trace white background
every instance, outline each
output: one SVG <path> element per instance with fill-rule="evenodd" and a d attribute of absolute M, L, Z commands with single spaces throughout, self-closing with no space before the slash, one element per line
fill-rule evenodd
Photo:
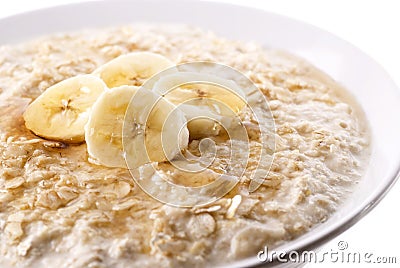
<path fill-rule="evenodd" d="M 399 12 L 400 2 L 396 0 L 354 0 L 350 1 L 340 0 L 279 0 L 217 0 L 219 1 L 232 3 L 254 7 L 281 14 L 307 22 L 333 33 L 355 45 L 368 54 L 384 67 L 398 85 L 400 85 L 400 16 Z M 309 263 L 308 268 L 337 267 L 400 267 L 399 243 L 400 235 L 400 219 L 399 215 L 400 197 L 400 183 L 397 183 L 379 205 L 368 215 L 353 227 L 323 247 L 320 252 L 331 252 L 331 249 L 337 251 L 337 242 L 346 241 L 349 246 L 349 251 L 356 252 L 367 252 L 372 253 L 376 256 L 397 256 L 397 264 L 344 265 L 340 263 L 332 264 L 326 263 L 317 265 Z M 12 1 L 1 1 L 0 6 L 0 18 L 17 13 L 39 8 L 81 1 L 75 0 L 45 0 L 41 1 L 23 0 L 14 0 Z"/>

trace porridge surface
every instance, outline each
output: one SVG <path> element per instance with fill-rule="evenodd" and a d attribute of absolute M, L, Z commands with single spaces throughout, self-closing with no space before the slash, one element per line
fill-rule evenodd
<path fill-rule="evenodd" d="M 313 226 L 326 220 L 352 191 L 354 185 L 358 182 L 367 163 L 369 139 L 366 120 L 356 104 L 336 82 L 306 62 L 282 52 L 266 50 L 257 44 L 237 42 L 223 39 L 210 32 L 185 26 L 134 25 L 123 27 L 49 36 L 19 45 L 0 47 L 0 242 L 1 266 L 14 265 L 20 267 L 49 266 L 66 267 L 202 267 L 253 256 L 266 244 L 272 248 L 307 232 Z M 276 131 L 275 137 L 276 149 L 270 172 L 261 187 L 255 193 L 249 193 L 246 177 L 227 195 L 212 205 L 194 208 L 175 208 L 158 202 L 142 192 L 126 169 L 104 167 L 89 163 L 85 144 L 64 146 L 56 142 L 43 140 L 26 129 L 22 115 L 28 104 L 50 86 L 62 80 L 79 74 L 90 73 L 100 65 L 118 56 L 133 51 L 149 51 L 161 54 L 176 63 L 202 60 L 223 63 L 241 71 L 255 83 L 267 98 L 275 121 Z M 227 215 L 233 197 L 240 195 L 242 200 L 233 215 Z M 256 139 L 249 139 L 256 149 L 262 144 Z M 169 165 L 159 164 L 159 170 L 167 170 Z M 223 149 L 227 142 L 223 141 L 217 145 Z M 250 159 L 249 165 L 257 164 Z"/>

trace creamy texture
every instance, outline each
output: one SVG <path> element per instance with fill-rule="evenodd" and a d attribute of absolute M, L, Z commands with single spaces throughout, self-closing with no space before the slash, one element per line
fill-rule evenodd
<path fill-rule="evenodd" d="M 338 84 L 305 61 L 281 52 L 266 50 L 257 44 L 236 42 L 220 38 L 211 33 L 185 26 L 136 25 L 117 28 L 56 35 L 17 45 L 0 47 L 0 161 L 0 266 L 17 265 L 21 267 L 49 266 L 54 267 L 202 267 L 254 256 L 266 244 L 273 247 L 295 238 L 327 219 L 351 192 L 361 176 L 368 159 L 369 136 L 365 118 L 355 103 Z M 171 207 L 157 202 L 139 189 L 126 169 L 98 166 L 87 162 L 86 144 L 65 146 L 61 143 L 43 140 L 25 128 L 22 114 L 29 103 L 41 94 L 45 89 L 59 81 L 78 74 L 90 73 L 100 65 L 120 55 L 133 51 L 149 51 L 159 53 L 176 63 L 198 60 L 211 60 L 232 66 L 247 75 L 260 89 L 268 100 L 276 125 L 276 149 L 271 169 L 263 185 L 254 193 L 248 194 L 249 179 L 245 176 L 227 196 L 208 206 L 189 209 Z M 247 128 L 255 151 L 261 146 L 255 130 L 252 134 L 252 121 L 248 120 Z M 222 152 L 228 141 L 217 143 Z M 169 168 L 167 164 L 160 164 L 158 168 L 165 171 Z M 196 185 L 202 179 L 190 181 L 189 185 Z M 257 165 L 256 161 L 250 160 L 250 165 Z"/>

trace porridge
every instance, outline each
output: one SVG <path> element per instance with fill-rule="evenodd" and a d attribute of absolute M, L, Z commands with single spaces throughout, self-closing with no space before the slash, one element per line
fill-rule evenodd
<path fill-rule="evenodd" d="M 0 47 L 0 146 L 1 158 L 0 181 L 0 266 L 37 267 L 133 267 L 204 267 L 255 256 L 264 245 L 275 247 L 302 235 L 314 226 L 327 220 L 350 193 L 361 177 L 369 156 L 369 143 L 368 126 L 362 112 L 355 101 L 340 85 L 305 61 L 280 51 L 267 50 L 257 44 L 226 40 L 206 31 L 186 26 L 133 25 L 124 27 L 55 35 L 16 45 Z M 243 73 L 258 87 L 268 101 L 275 125 L 275 148 L 270 170 L 257 190 L 250 193 L 248 176 L 244 176 L 234 188 L 216 202 L 190 208 L 175 207 L 159 202 L 148 195 L 136 184 L 127 168 L 113 162 L 102 163 L 87 154 L 104 155 L 104 150 L 95 151 L 89 148 L 94 142 L 85 142 L 82 132 L 70 137 L 73 143 L 58 140 L 48 135 L 34 135 L 35 130 L 29 126 L 26 112 L 30 104 L 55 84 L 69 78 L 91 73 L 107 62 L 125 54 L 141 51 L 150 52 L 163 56 L 174 64 L 196 61 L 211 61 L 228 65 Z M 204 183 L 204 178 L 182 179 L 177 172 L 170 179 L 182 184 Z M 249 133 L 249 142 L 257 148 L 264 146 L 254 133 Z M 157 169 L 170 175 L 171 165 L 160 160 Z M 189 142 L 188 150 L 196 151 L 198 140 L 194 133 Z M 221 152 L 230 141 L 216 139 Z M 249 165 L 256 165 L 250 149 Z M 244 115 L 249 130 L 253 122 Z M 144 82 L 137 78 L 135 85 L 139 86 Z M 66 128 L 59 136 L 70 132 Z"/>

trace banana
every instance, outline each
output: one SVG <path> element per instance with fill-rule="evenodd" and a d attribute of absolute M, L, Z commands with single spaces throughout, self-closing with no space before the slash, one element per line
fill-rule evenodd
<path fill-rule="evenodd" d="M 178 108 L 184 113 L 187 120 L 188 121 L 187 126 L 189 130 L 190 136 L 193 139 L 199 139 L 203 137 L 213 136 L 217 136 L 221 132 L 222 128 L 220 124 L 224 118 L 211 110 L 209 106 L 205 105 L 205 100 L 200 101 L 198 100 L 192 100 L 189 105 L 185 103 L 181 104 L 178 104 Z"/>
<path fill-rule="evenodd" d="M 84 126 L 88 119 L 91 107 L 96 100 L 107 88 L 102 80 L 92 75 L 80 75 L 75 77 L 67 79 L 50 87 L 45 91 L 27 107 L 23 115 L 25 122 L 25 126 L 37 135 L 47 139 L 56 140 L 71 143 L 79 143 L 84 141 Z"/>
<path fill-rule="evenodd" d="M 186 120 L 182 112 L 169 102 L 153 92 L 146 89 L 130 86 L 121 86 L 105 92 L 100 96 L 93 106 L 89 120 L 85 127 L 85 136 L 90 162 L 110 167 L 127 167 L 126 160 L 130 169 L 136 168 L 150 162 L 161 162 L 171 159 L 181 151 L 187 147 L 189 136 L 186 126 Z"/>
<path fill-rule="evenodd" d="M 174 65 L 170 60 L 158 54 L 147 52 L 133 52 L 128 54 L 122 55 L 101 66 L 92 73 L 98 76 L 106 83 L 106 85 L 110 88 L 126 85 L 140 86 L 149 78 L 155 74 Z"/>
<path fill-rule="evenodd" d="M 184 113 L 188 121 L 188 127 L 191 137 L 196 139 L 201 137 L 214 136 L 218 135 L 222 129 L 230 126 L 232 120 L 246 105 L 244 92 L 231 80 L 223 79 L 213 75 L 203 73 L 187 72 L 178 72 L 176 73 L 163 76 L 154 84 L 153 90 L 163 96 L 181 109 Z"/>
<path fill-rule="evenodd" d="M 122 130 L 125 113 L 131 99 L 138 89 L 136 87 L 126 86 L 122 86 L 103 93 L 94 104 L 88 121 L 85 127 L 85 138 L 90 162 L 111 167 L 126 167 L 125 161 L 123 157 Z"/>

